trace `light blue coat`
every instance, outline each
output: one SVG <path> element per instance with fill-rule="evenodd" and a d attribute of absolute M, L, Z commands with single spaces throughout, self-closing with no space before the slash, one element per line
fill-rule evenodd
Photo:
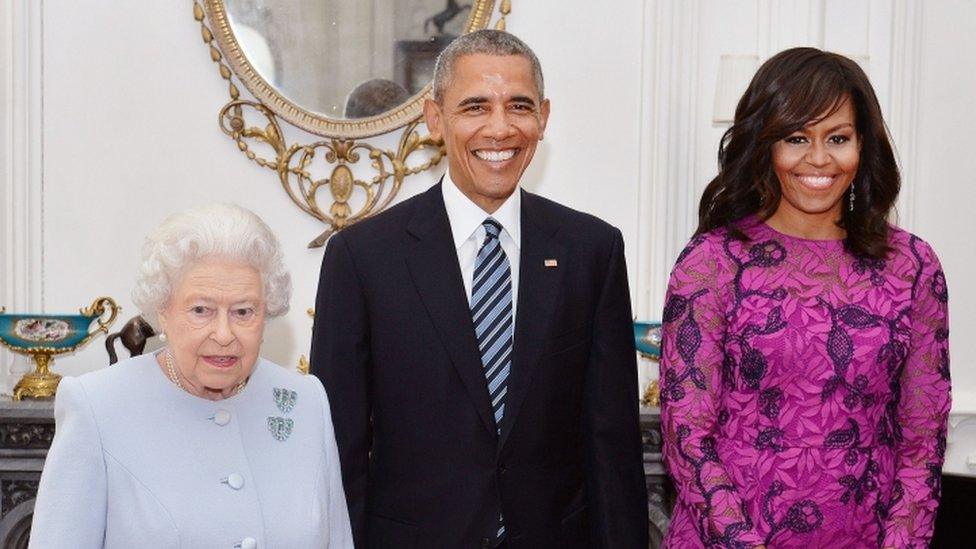
<path fill-rule="evenodd" d="M 245 388 L 238 395 L 216 402 L 192 396 L 171 383 L 158 366 L 153 355 L 143 355 L 79 377 L 62 379 L 55 403 L 56 434 L 41 477 L 29 546 L 34 549 L 83 548 L 271 548 L 353 547 L 335 440 L 326 393 L 316 377 L 291 372 L 260 358 Z M 295 391 L 294 407 L 288 410 L 287 393 L 275 389 Z"/>

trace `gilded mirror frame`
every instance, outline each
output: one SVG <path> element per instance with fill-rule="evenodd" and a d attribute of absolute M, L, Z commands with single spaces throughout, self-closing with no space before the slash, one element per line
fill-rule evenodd
<path fill-rule="evenodd" d="M 252 95 L 279 117 L 304 130 L 316 135 L 346 139 L 362 138 L 385 134 L 404 126 L 420 117 L 424 100 L 429 96 L 431 89 L 430 83 L 397 108 L 372 117 L 357 119 L 336 119 L 306 109 L 288 99 L 258 73 L 245 55 L 232 30 L 225 5 L 225 0 L 204 0 L 207 16 L 216 41 L 232 70 Z M 494 0 L 470 0 L 472 5 L 464 33 L 487 27 L 494 8 Z"/>
<path fill-rule="evenodd" d="M 218 117 L 220 129 L 237 143 L 238 149 L 250 160 L 262 167 L 276 172 L 280 183 L 294 204 L 304 212 L 327 225 L 327 229 L 307 245 L 311 248 L 322 247 L 332 234 L 358 221 L 380 212 L 391 203 L 406 176 L 422 172 L 438 164 L 445 154 L 443 143 L 418 133 L 424 101 L 432 94 L 430 83 L 399 107 L 373 117 L 349 120 L 330 118 L 297 105 L 268 83 L 254 68 L 234 36 L 223 0 L 193 0 L 194 19 L 200 24 L 202 38 L 209 49 L 211 60 L 217 64 L 220 76 L 227 81 L 230 101 L 221 108 Z M 471 0 L 471 10 L 464 33 L 488 27 L 496 5 L 495 0 Z M 309 143 L 288 143 L 278 118 L 308 133 L 325 138 Z M 389 133 L 404 128 L 395 151 L 382 149 L 359 139 Z M 505 30 L 505 18 L 511 13 L 511 0 L 500 0 L 494 29 Z M 353 169 L 364 156 L 377 174 L 368 179 L 357 179 Z M 411 166 L 407 159 L 418 150 L 430 152 L 428 160 Z M 269 146 L 274 152 L 273 156 L 263 156 L 252 149 L 254 144 Z M 329 206 L 320 205 L 319 190 L 331 193 Z M 240 82 L 255 100 L 244 99 L 235 80 Z M 329 177 L 315 178 L 314 168 L 329 170 Z M 353 208 L 353 198 L 357 193 L 363 196 L 363 205 Z M 251 122 L 257 116 L 257 125 Z"/>

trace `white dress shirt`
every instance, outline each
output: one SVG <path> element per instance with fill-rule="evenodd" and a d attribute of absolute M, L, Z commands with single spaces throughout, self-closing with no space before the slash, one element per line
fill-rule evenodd
<path fill-rule="evenodd" d="M 518 293 L 521 219 L 520 213 L 521 195 L 519 187 L 493 214 L 488 214 L 461 192 L 451 178 L 446 172 L 442 185 L 442 191 L 469 305 L 471 300 L 474 268 L 478 252 L 485 239 L 486 231 L 482 224 L 490 216 L 502 226 L 499 238 L 501 246 L 509 260 L 511 272 L 513 306 L 512 307 L 513 329 L 515 322 Z"/>

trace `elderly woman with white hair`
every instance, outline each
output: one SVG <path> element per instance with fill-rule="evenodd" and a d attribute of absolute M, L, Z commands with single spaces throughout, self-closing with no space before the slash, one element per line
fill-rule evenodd
<path fill-rule="evenodd" d="M 319 379 L 283 369 L 259 356 L 266 319 L 286 313 L 292 285 L 276 237 L 254 213 L 233 205 L 212 205 L 172 215 L 147 239 L 133 297 L 143 314 L 165 337 L 168 346 L 154 354 L 135 357 L 106 369 L 61 381 L 55 405 L 56 433 L 41 479 L 29 546 L 36 548 L 79 548 L 186 547 L 229 548 L 353 547 L 328 399 Z"/>

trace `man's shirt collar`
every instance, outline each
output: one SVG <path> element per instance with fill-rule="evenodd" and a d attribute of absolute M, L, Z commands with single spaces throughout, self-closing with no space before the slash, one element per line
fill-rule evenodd
<path fill-rule="evenodd" d="M 443 197 L 451 227 L 454 244 L 456 249 L 460 248 L 464 242 L 468 240 L 488 217 L 495 219 L 513 240 L 516 246 L 520 248 L 520 231 L 521 219 L 520 215 L 521 191 L 519 186 L 494 213 L 488 214 L 461 192 L 447 172 L 444 177 L 442 184 Z"/>

